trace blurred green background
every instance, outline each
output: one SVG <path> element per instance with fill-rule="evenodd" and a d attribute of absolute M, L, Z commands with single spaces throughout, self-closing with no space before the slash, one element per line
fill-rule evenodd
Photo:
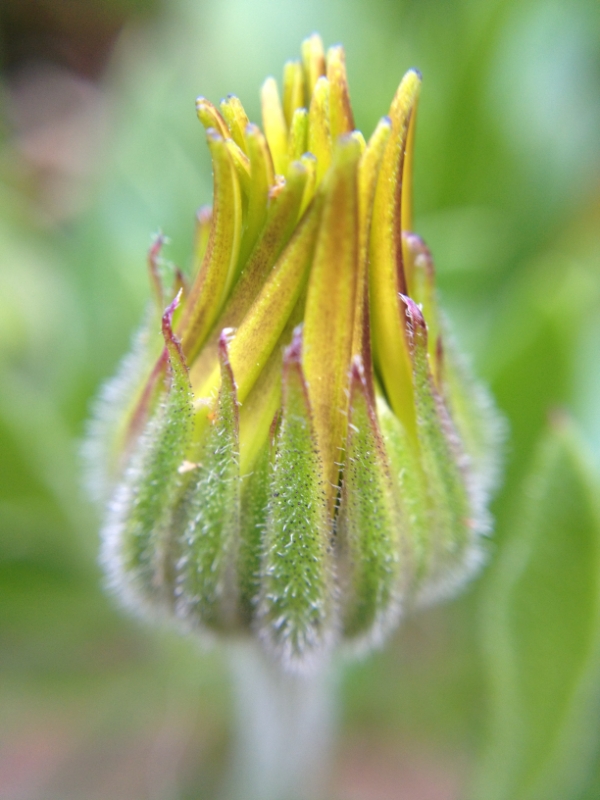
<path fill-rule="evenodd" d="M 598 0 L 69 0 L 3 0 L 0 10 L 0 792 L 1 800 L 177 800 L 216 797 L 233 731 L 229 685 L 222 655 L 127 617 L 105 593 L 96 560 L 98 517 L 84 494 L 79 453 L 92 398 L 127 349 L 148 297 L 145 257 L 151 234 L 161 228 L 170 238 L 167 257 L 187 268 L 196 208 L 211 198 L 210 163 L 193 101 L 200 92 L 215 102 L 230 91 L 240 96 L 252 120 L 259 121 L 258 88 L 268 74 L 280 75 L 284 60 L 297 55 L 301 39 L 318 29 L 326 44 L 344 42 L 357 125 L 369 135 L 407 68 L 417 66 L 425 76 L 416 138 L 416 227 L 433 249 L 442 299 L 460 344 L 493 392 L 508 423 L 504 481 L 493 506 L 496 524 L 486 569 L 458 600 L 409 620 L 383 651 L 344 669 L 330 797 L 339 800 L 592 800 L 600 795 L 600 19 Z"/>

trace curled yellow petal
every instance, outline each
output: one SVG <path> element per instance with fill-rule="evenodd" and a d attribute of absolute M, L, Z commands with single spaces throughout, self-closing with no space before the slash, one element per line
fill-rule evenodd
<path fill-rule="evenodd" d="M 364 366 L 367 386 L 371 387 L 372 368 L 370 322 L 369 318 L 369 293 L 368 272 L 369 246 L 374 196 L 382 158 L 391 130 L 391 121 L 385 116 L 379 123 L 361 157 L 359 168 L 358 184 L 359 202 L 359 251 L 357 281 L 357 294 L 353 341 L 353 356 L 360 356 Z"/>
<path fill-rule="evenodd" d="M 407 294 L 403 260 L 401 220 L 402 208 L 402 175 L 410 115 L 420 88 L 420 76 L 414 71 L 409 71 L 404 77 L 393 100 L 389 113 L 392 129 L 384 153 L 374 199 L 370 254 L 370 290 L 371 326 L 375 364 L 393 409 L 415 441 L 416 423 L 413 398 L 412 371 L 406 338 L 406 322 L 404 306 L 399 303 L 399 293 Z"/>
<path fill-rule="evenodd" d="M 299 225 L 294 235 L 281 255 L 234 335 L 229 347 L 229 356 L 238 389 L 238 400 L 243 403 L 259 376 L 277 343 L 302 293 L 312 260 L 316 236 L 320 219 L 320 207 L 318 203 L 314 203 Z M 198 391 L 197 409 L 201 411 L 206 399 L 213 396 L 219 382 L 219 375 L 216 368 Z"/>
<path fill-rule="evenodd" d="M 189 364 L 193 361 L 203 344 L 226 298 L 233 280 L 239 253 L 242 211 L 239 182 L 226 143 L 216 131 L 210 129 L 206 134 L 213 161 L 214 183 L 214 200 L 211 229 L 203 262 L 192 286 L 181 325 L 181 336 L 184 352 Z"/>
<path fill-rule="evenodd" d="M 235 95 L 229 95 L 220 103 L 221 113 L 229 128 L 231 137 L 244 153 L 248 154 L 245 138 L 246 127 L 249 123 L 248 118 L 241 102 Z"/>
<path fill-rule="evenodd" d="M 269 191 L 274 181 L 273 165 L 266 139 L 258 127 L 254 125 L 248 125 L 246 129 L 246 138 L 250 167 L 250 183 L 246 213 L 244 223 L 244 231 L 240 249 L 238 273 L 241 271 L 258 239 L 267 218 Z"/>

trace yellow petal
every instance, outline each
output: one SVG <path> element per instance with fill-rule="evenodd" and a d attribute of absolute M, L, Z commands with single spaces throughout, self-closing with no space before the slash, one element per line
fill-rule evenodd
<path fill-rule="evenodd" d="M 414 98 L 412 107 L 409 113 L 409 123 L 404 160 L 402 179 L 402 231 L 413 231 L 413 173 L 414 151 L 415 131 L 419 95 L 417 87 L 417 93 Z"/>
<path fill-rule="evenodd" d="M 299 61 L 290 61 L 285 64 L 284 70 L 283 89 L 283 105 L 285 117 L 288 126 L 291 126 L 293 116 L 296 110 L 306 105 L 304 93 L 304 79 L 302 65 Z"/>
<path fill-rule="evenodd" d="M 353 131 L 355 127 L 349 94 L 347 79 L 344 48 L 338 45 L 329 49 L 327 56 L 327 75 L 330 85 L 330 107 L 331 135 L 334 143 L 340 135 Z"/>
<path fill-rule="evenodd" d="M 259 376 L 277 343 L 293 311 L 305 285 L 313 254 L 320 217 L 320 204 L 316 202 L 304 217 L 291 240 L 284 250 L 236 332 L 229 346 L 229 355 L 238 390 L 238 400 L 243 403 Z M 219 373 L 216 369 L 199 389 L 197 407 L 200 414 L 206 399 L 212 397 L 219 384 Z M 196 428 L 201 428 L 200 422 Z"/>
<path fill-rule="evenodd" d="M 264 82 L 261 92 L 261 99 L 263 127 L 271 152 L 276 173 L 282 175 L 286 174 L 288 158 L 287 154 L 288 148 L 288 131 L 276 81 L 271 77 Z"/>
<path fill-rule="evenodd" d="M 203 206 L 198 211 L 196 215 L 196 223 L 194 235 L 193 260 L 191 274 L 193 278 L 198 273 L 204 258 L 208 245 L 212 221 L 212 206 Z"/>
<path fill-rule="evenodd" d="M 312 153 L 306 153 L 301 157 L 300 161 L 306 170 L 307 177 L 302 204 L 300 211 L 300 216 L 302 216 L 314 197 L 317 185 L 317 164 L 316 159 Z"/>
<path fill-rule="evenodd" d="M 215 326 L 212 334 L 191 369 L 191 383 L 198 392 L 204 384 L 207 376 L 211 375 L 217 365 L 219 336 L 223 328 L 237 328 L 242 322 L 260 292 L 269 273 L 292 235 L 297 222 L 307 177 L 307 173 L 302 164 L 294 163 L 290 167 L 288 178 L 275 195 L 270 197 L 267 220 L 261 236 L 242 272 Z"/>
<path fill-rule="evenodd" d="M 374 201 L 370 251 L 370 291 L 371 327 L 375 364 L 393 409 L 407 429 L 410 436 L 415 440 L 416 430 L 412 383 L 412 371 L 406 338 L 406 322 L 404 306 L 399 303 L 399 293 L 407 294 L 403 263 L 401 222 L 402 175 L 410 115 L 420 87 L 420 75 L 410 70 L 404 77 L 392 103 L 390 114 L 392 131 L 387 143 L 380 170 Z"/>
<path fill-rule="evenodd" d="M 198 97 L 196 101 L 196 107 L 198 118 L 207 131 L 212 128 L 219 133 L 225 140 L 234 164 L 243 191 L 247 194 L 249 189 L 250 173 L 250 168 L 249 161 L 244 151 L 236 141 L 232 138 L 232 132 L 223 117 L 213 104 L 209 101 L 202 97 Z"/>
<path fill-rule="evenodd" d="M 308 144 L 308 111 L 304 108 L 297 108 L 294 113 L 291 122 L 288 146 L 288 154 L 290 162 L 299 160 L 306 151 Z"/>
<path fill-rule="evenodd" d="M 232 137 L 226 122 L 220 113 L 214 105 L 204 97 L 198 97 L 196 100 L 196 109 L 197 115 L 201 123 L 207 130 L 211 128 L 215 129 L 224 139 Z"/>
<path fill-rule="evenodd" d="M 306 98 L 310 101 L 318 79 L 326 74 L 326 67 L 323 43 L 320 36 L 315 33 L 303 41 L 301 48 L 302 60 L 304 75 Z"/>
<path fill-rule="evenodd" d="M 214 201 L 211 230 L 206 251 L 202 265 L 194 281 L 181 323 L 181 335 L 183 347 L 188 363 L 192 362 L 202 345 L 220 311 L 232 284 L 239 253 L 242 210 L 239 182 L 226 143 L 218 133 L 211 129 L 206 134 L 213 161 L 214 183 Z"/>
<path fill-rule="evenodd" d="M 321 181 L 331 163 L 332 151 L 332 143 L 330 127 L 330 112 L 329 108 L 330 92 L 329 82 L 326 77 L 320 77 L 316 83 L 311 102 L 309 113 L 308 149 L 317 158 L 317 184 Z"/>
<path fill-rule="evenodd" d="M 323 187 L 324 201 L 321 224 L 309 281 L 303 335 L 303 365 L 308 385 L 316 433 L 325 468 L 330 508 L 332 512 L 347 425 L 348 385 L 354 322 L 358 252 L 358 216 L 357 171 L 361 150 L 360 143 L 352 136 L 340 140 L 331 170 Z"/>
<path fill-rule="evenodd" d="M 238 268 L 238 275 L 246 262 L 261 232 L 267 217 L 267 207 L 270 188 L 274 181 L 273 165 L 266 139 L 257 126 L 249 124 L 246 129 L 246 139 L 250 165 L 250 183 L 244 229 L 240 252 Z"/>
<path fill-rule="evenodd" d="M 353 355 L 361 357 L 365 372 L 365 379 L 370 391 L 372 390 L 372 364 L 369 310 L 368 262 L 373 202 L 382 158 L 391 130 L 391 121 L 385 116 L 379 123 L 362 155 L 359 166 L 359 251 L 357 285 L 357 295 L 353 342 Z"/>
<path fill-rule="evenodd" d="M 301 295 L 268 361 L 240 410 L 240 464 L 241 474 L 244 475 L 254 468 L 255 461 L 268 439 L 273 422 L 281 403 L 281 373 L 283 361 L 283 351 L 291 342 L 294 330 L 301 321 L 304 308 L 306 291 Z"/>
<path fill-rule="evenodd" d="M 232 138 L 225 139 L 225 144 L 230 154 L 240 185 L 243 194 L 243 198 L 248 198 L 252 190 L 250 167 L 250 163 L 248 158 L 235 142 Z"/>
<path fill-rule="evenodd" d="M 230 131 L 230 135 L 243 152 L 248 155 L 245 138 L 246 127 L 249 123 L 248 118 L 241 102 L 235 95 L 228 95 L 225 99 L 221 101 L 220 106 L 223 117 Z"/>

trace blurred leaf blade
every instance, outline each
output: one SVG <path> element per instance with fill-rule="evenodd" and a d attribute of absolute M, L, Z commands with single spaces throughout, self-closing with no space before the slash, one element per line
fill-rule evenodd
<path fill-rule="evenodd" d="M 515 531 L 499 557 L 483 608 L 482 631 L 491 697 L 489 738 L 472 796 L 477 800 L 566 800 L 577 797 L 589 783 L 590 764 L 598 747 L 597 719 L 600 708 L 600 522 L 597 478 L 588 463 L 573 427 L 561 421 L 539 444 L 535 466 L 525 482 Z"/>

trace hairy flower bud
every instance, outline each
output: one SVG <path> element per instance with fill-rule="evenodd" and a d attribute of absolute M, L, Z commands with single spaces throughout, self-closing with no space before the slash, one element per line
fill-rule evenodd
<path fill-rule="evenodd" d="M 250 123 L 238 98 L 229 95 L 218 108 L 202 97 L 196 105 L 213 160 L 214 206 L 199 211 L 192 274 L 164 276 L 159 264 L 161 237 L 151 247 L 149 265 L 156 302 L 123 370 L 103 394 L 94 431 L 96 468 L 111 496 L 103 536 L 103 560 L 112 585 L 132 607 L 177 618 L 189 629 L 235 635 L 251 631 L 285 667 L 301 669 L 317 663 L 335 644 L 344 641 L 358 647 L 381 641 L 406 610 L 450 592 L 464 582 L 481 560 L 480 538 L 490 527 L 485 507 L 493 478 L 497 427 L 491 405 L 454 353 L 437 307 L 432 256 L 411 228 L 412 154 L 420 75 L 410 70 L 402 80 L 391 106 L 367 143 L 354 125 L 341 46 L 325 52 L 316 34 L 303 43 L 301 61 L 286 64 L 282 99 L 272 77 L 262 87 L 263 131 Z"/>

